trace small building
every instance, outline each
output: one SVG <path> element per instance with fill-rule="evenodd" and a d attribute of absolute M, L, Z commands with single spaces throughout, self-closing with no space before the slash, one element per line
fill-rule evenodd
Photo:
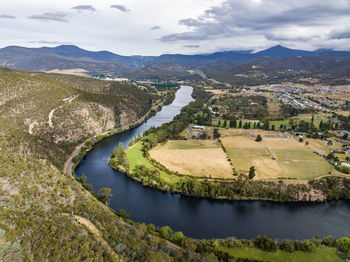
<path fill-rule="evenodd" d="M 345 162 L 343 162 L 342 161 L 341 166 L 350 168 L 350 164 Z"/>

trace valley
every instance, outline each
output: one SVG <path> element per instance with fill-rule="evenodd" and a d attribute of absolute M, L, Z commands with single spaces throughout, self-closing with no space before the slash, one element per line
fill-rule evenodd
<path fill-rule="evenodd" d="M 311 84 L 281 77 L 278 84 L 266 83 L 256 85 L 248 79 L 261 79 L 261 73 L 239 73 L 239 77 L 248 78 L 244 85 L 217 77 L 190 65 L 178 65 L 165 62 L 110 75 L 108 71 L 90 71 L 80 59 L 79 67 L 60 67 L 64 71 L 32 72 L 0 68 L 1 106 L 1 207 L 0 211 L 1 225 L 0 238 L 3 244 L 0 255 L 5 261 L 31 259 L 63 260 L 96 258 L 107 261 L 170 259 L 175 256 L 196 261 L 206 258 L 209 252 L 227 262 L 230 258 L 249 259 L 265 258 L 286 261 L 299 253 L 285 254 L 284 242 L 266 238 L 280 251 L 267 255 L 259 245 L 259 235 L 266 234 L 274 239 L 293 239 L 293 248 L 302 248 L 300 256 L 315 260 L 321 253 L 332 261 L 338 258 L 336 248 L 328 243 L 326 236 L 330 234 L 347 242 L 342 228 L 347 225 L 346 210 L 348 206 L 349 187 L 346 162 L 348 139 L 345 135 L 348 129 L 349 91 L 347 84 L 334 86 L 334 79 Z M 246 223 L 239 213 L 241 205 L 254 208 L 246 215 L 264 217 L 262 223 L 255 220 Z M 57 239 L 74 239 L 73 243 L 52 242 L 52 237 L 41 239 L 42 235 L 54 234 Z M 323 202 L 337 199 L 337 204 L 325 203 L 314 206 L 306 202 Z M 313 227 L 308 215 L 312 211 L 319 227 Z M 264 208 L 265 203 L 253 200 L 273 201 L 268 204 L 272 213 Z M 225 215 L 213 220 L 212 212 Z M 194 205 L 203 205 L 201 210 L 192 210 Z M 323 240 L 310 239 L 316 234 L 320 235 Z M 238 211 L 227 211 L 228 205 Z M 214 237 L 218 240 L 195 239 Z M 312 250 L 305 251 L 310 241 Z M 236 237 L 241 240 L 224 239 L 227 237 Z M 290 208 L 294 209 L 294 215 L 288 214 Z M 255 141 L 259 134 L 263 140 Z M 121 81 L 111 81 L 118 76 Z M 65 252 L 57 252 L 59 246 Z M 161 209 L 154 204 L 155 198 Z M 282 206 L 275 202 L 285 202 Z"/>
<path fill-rule="evenodd" d="M 0 262 L 350 262 L 350 27 L 350 1 L 341 0 L 325 1 L 250 0 L 180 1 L 137 1 L 1 0 L 0 20 Z"/>

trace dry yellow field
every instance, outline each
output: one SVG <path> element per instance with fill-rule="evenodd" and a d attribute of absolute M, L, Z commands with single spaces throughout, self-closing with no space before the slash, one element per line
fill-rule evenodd
<path fill-rule="evenodd" d="M 150 151 L 151 157 L 167 167 L 169 170 L 176 171 L 181 174 L 185 174 L 194 176 L 218 178 L 233 178 L 232 173 L 232 169 L 228 161 L 225 153 L 217 141 L 187 140 L 181 140 L 177 141 L 169 141 L 163 145 L 159 145 Z"/>
<path fill-rule="evenodd" d="M 335 168 L 327 162 L 324 158 L 313 153 L 315 151 L 326 154 L 330 152 L 330 147 L 328 147 L 325 141 L 307 139 L 309 146 L 304 143 L 300 143 L 296 138 L 292 138 L 287 134 L 269 131 L 257 130 L 229 129 L 231 130 L 221 130 L 221 140 L 234 167 L 238 172 L 247 174 L 250 166 L 255 166 L 256 170 L 256 175 L 255 179 L 265 179 L 290 178 L 303 180 L 304 179 L 308 180 L 317 177 L 328 174 L 330 172 L 333 174 L 338 174 Z M 255 139 L 258 134 L 262 135 L 263 141 L 255 143 Z"/>
<path fill-rule="evenodd" d="M 270 101 L 267 103 L 269 115 L 273 116 L 277 116 L 280 115 L 280 106 L 279 102 L 275 101 Z"/>

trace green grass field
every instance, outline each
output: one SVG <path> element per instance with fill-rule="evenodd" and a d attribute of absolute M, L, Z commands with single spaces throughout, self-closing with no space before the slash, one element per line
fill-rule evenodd
<path fill-rule="evenodd" d="M 151 164 L 143 155 L 142 150 L 141 152 L 142 145 L 140 141 L 132 146 L 126 149 L 126 156 L 128 160 L 130 165 L 129 167 L 132 173 L 132 170 L 138 165 L 143 165 L 151 169 L 158 169 Z M 177 177 L 170 175 L 163 171 L 160 171 L 160 175 L 166 182 L 171 183 L 175 183 L 178 179 Z"/>
<path fill-rule="evenodd" d="M 175 141 L 171 141 L 171 142 L 169 145 L 169 149 L 205 149 L 216 148 L 220 147 L 220 143 L 218 142 L 212 143 L 205 140 L 179 140 Z"/>
<path fill-rule="evenodd" d="M 130 165 L 129 167 L 131 171 L 138 165 L 143 165 L 149 168 L 153 168 L 153 166 L 143 155 L 141 150 L 142 146 L 143 145 L 139 142 L 126 149 L 126 155 Z"/>
<path fill-rule="evenodd" d="M 227 252 L 232 256 L 236 258 L 245 258 L 261 260 L 265 261 L 278 262 L 339 262 L 344 261 L 337 255 L 337 251 L 335 248 L 331 248 L 324 246 L 319 246 L 315 251 L 311 252 L 299 252 L 301 251 L 291 253 L 282 251 L 272 252 L 265 251 L 255 248 L 220 248 L 220 250 Z"/>

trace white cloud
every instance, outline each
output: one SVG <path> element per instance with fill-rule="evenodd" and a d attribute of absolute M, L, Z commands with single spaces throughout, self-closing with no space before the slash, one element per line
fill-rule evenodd
<path fill-rule="evenodd" d="M 1 19 L 0 36 L 1 46 L 12 45 L 36 46 L 49 45 L 54 46 L 55 42 L 70 43 L 78 43 L 83 48 L 94 50 L 108 50 L 121 54 L 157 55 L 163 53 L 204 53 L 222 50 L 247 49 L 257 50 L 279 44 L 293 48 L 310 49 L 323 48 L 350 49 L 350 40 L 348 36 L 350 20 L 350 2 L 346 0 L 323 1 L 315 0 L 296 0 L 292 1 L 282 0 L 193 0 L 161 1 L 157 0 L 142 1 L 138 0 L 106 0 L 102 1 L 86 0 L 75 0 L 73 5 L 71 0 L 50 1 L 44 0 L 1 0 L 1 8 L 4 15 L 13 16 L 18 19 Z M 114 5 L 120 5 L 131 11 L 123 13 L 120 9 L 110 8 Z M 38 21 L 45 21 L 53 23 L 38 23 Z"/>

